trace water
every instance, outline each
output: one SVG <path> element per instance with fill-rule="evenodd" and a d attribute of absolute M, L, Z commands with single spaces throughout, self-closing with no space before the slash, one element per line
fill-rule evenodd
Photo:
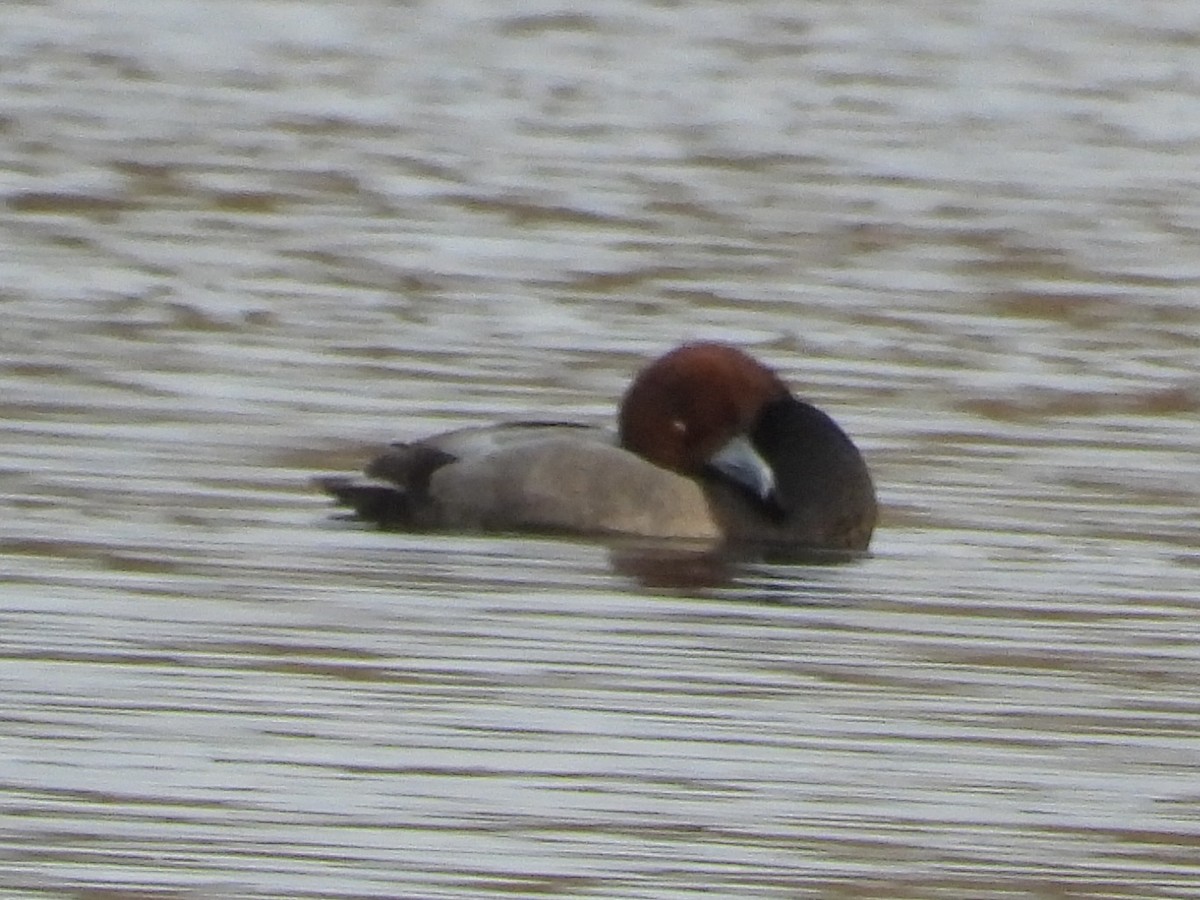
<path fill-rule="evenodd" d="M 0 895 L 16 897 L 787 897 L 1176 897 L 1200 894 L 1200 543 L 1197 539 L 1200 351 L 1198 19 L 1188 3 L 847 4 L 614 2 L 498 9 L 495 4 L 92 2 L 10 3 L 0 15 L 0 441 Z M 842 566 L 733 561 L 619 542 L 375 534 L 334 518 L 307 478 L 357 466 L 383 441 L 528 414 L 603 422 L 639 362 L 694 336 L 742 343 L 840 420 L 868 455 L 885 509 L 871 558 Z"/>

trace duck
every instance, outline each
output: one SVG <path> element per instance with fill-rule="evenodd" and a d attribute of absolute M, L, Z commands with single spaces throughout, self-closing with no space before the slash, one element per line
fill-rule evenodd
<path fill-rule="evenodd" d="M 620 401 L 615 429 L 565 422 L 533 420 L 464 428 L 389 446 L 367 464 L 363 476 L 327 475 L 315 479 L 320 487 L 360 519 L 388 530 L 566 534 L 690 540 L 726 544 L 758 543 L 801 551 L 867 551 L 877 522 L 878 506 L 872 478 L 859 448 L 829 415 L 793 394 L 777 373 L 743 350 L 724 342 L 702 341 L 682 344 L 647 364 L 635 376 Z"/>

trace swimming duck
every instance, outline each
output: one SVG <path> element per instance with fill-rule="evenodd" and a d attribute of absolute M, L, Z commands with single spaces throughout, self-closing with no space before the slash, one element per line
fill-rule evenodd
<path fill-rule="evenodd" d="M 366 466 L 365 477 L 328 476 L 317 479 L 319 485 L 363 519 L 393 530 L 441 529 L 623 535 L 730 542 L 761 542 L 802 550 L 866 550 L 877 520 L 877 504 L 870 472 L 854 443 L 826 413 L 792 395 L 776 373 L 739 349 L 721 342 L 686 343 L 653 361 L 637 374 L 621 400 L 617 431 L 561 422 L 522 422 L 467 428 L 391 446 Z"/>

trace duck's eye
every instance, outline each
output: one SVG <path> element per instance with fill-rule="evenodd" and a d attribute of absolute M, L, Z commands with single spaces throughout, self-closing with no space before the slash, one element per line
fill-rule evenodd
<path fill-rule="evenodd" d="M 688 429 L 687 423 L 683 420 L 678 418 L 671 421 L 670 426 L 673 431 L 681 435 L 686 434 Z"/>

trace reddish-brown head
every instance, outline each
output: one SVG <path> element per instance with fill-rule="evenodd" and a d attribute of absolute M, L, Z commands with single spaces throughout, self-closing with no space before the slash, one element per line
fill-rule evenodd
<path fill-rule="evenodd" d="M 621 446 L 660 466 L 688 475 L 698 474 L 714 455 L 732 439 L 751 430 L 766 405 L 788 394 L 787 388 L 775 373 L 735 347 L 717 343 L 685 344 L 652 362 L 639 373 L 623 397 L 619 415 Z"/>

